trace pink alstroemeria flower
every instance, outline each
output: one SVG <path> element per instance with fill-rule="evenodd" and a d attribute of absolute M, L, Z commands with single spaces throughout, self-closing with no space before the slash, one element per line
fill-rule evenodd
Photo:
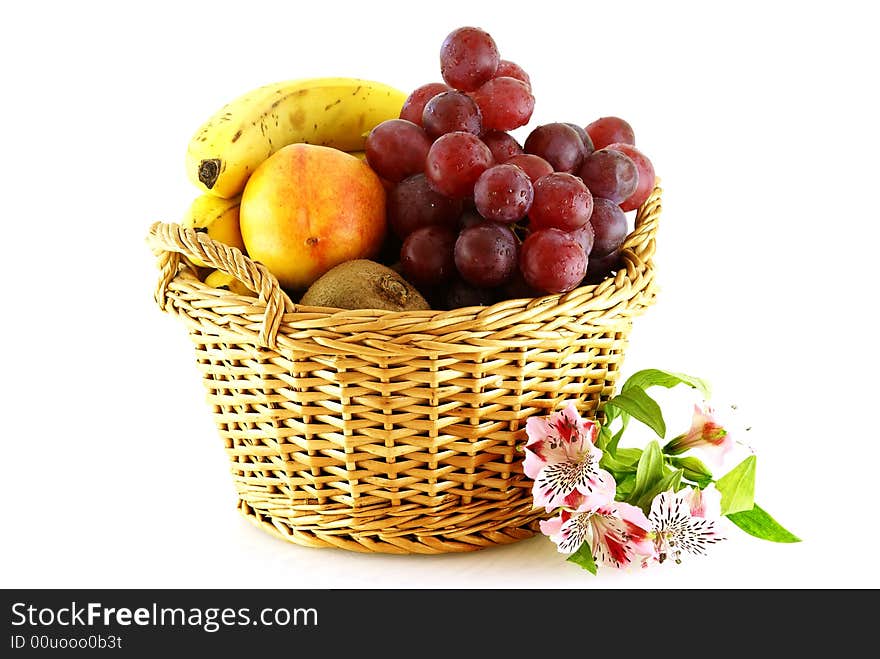
<path fill-rule="evenodd" d="M 603 453 L 594 443 L 598 434 L 598 427 L 594 421 L 581 419 L 573 402 L 563 410 L 552 414 L 547 419 L 532 417 L 527 420 L 526 431 L 529 438 L 525 447 L 524 473 L 535 481 L 532 490 L 534 506 L 544 506 L 548 514 L 560 506 L 578 512 L 593 510 L 614 500 L 616 484 L 612 475 L 598 465 Z"/>
<path fill-rule="evenodd" d="M 654 557 L 654 546 L 650 534 L 650 522 L 639 508 L 623 502 L 615 502 L 592 511 L 576 513 L 564 510 L 556 517 L 540 522 L 541 531 L 557 544 L 558 552 L 565 554 L 572 554 L 585 542 L 589 544 L 595 563 L 621 568 L 637 562 L 644 562 Z"/>
<path fill-rule="evenodd" d="M 710 519 L 718 519 L 721 515 L 721 494 L 716 488 L 714 484 L 710 484 L 706 489 L 692 488 L 688 500 L 691 515 L 695 517 L 700 517 Z"/>
<path fill-rule="evenodd" d="M 719 422 L 712 407 L 707 404 L 694 404 L 694 413 L 691 427 L 688 432 L 669 441 L 663 449 L 666 454 L 671 455 L 681 454 L 692 448 L 699 448 L 706 449 L 707 457 L 720 467 L 726 455 L 733 447 L 734 443 L 733 439 Z"/>
<path fill-rule="evenodd" d="M 668 491 L 658 494 L 653 500 L 648 518 L 654 535 L 655 560 L 661 564 L 670 559 L 677 563 L 681 562 L 682 551 L 697 555 L 704 554 L 709 546 L 725 539 L 717 527 L 713 513 L 720 508 L 720 494 L 713 488 L 709 488 L 705 491 L 688 487 L 676 492 Z"/>

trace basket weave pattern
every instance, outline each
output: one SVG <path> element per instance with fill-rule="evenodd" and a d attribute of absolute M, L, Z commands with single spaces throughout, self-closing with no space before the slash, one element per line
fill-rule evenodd
<path fill-rule="evenodd" d="M 521 472 L 521 453 L 527 417 L 547 414 L 574 400 L 582 414 L 593 417 L 600 403 L 613 394 L 633 319 L 654 301 L 654 240 L 661 209 L 659 184 L 636 215 L 635 228 L 622 249 L 623 265 L 613 278 L 560 295 L 505 301 L 489 307 L 436 311 L 333 310 L 295 305 L 264 266 L 201 233 L 174 224 L 154 223 L 147 239 L 159 259 L 160 279 L 155 298 L 161 308 L 181 318 L 187 325 L 215 421 L 228 456 L 241 512 L 255 524 L 283 539 L 301 545 L 387 553 L 439 553 L 474 550 L 532 536 L 543 511 L 532 508 L 531 483 Z M 249 298 L 204 285 L 191 261 L 196 258 L 236 277 L 257 295 Z"/>

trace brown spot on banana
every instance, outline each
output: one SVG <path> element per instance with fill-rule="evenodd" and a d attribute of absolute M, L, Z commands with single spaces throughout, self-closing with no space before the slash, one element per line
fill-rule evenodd
<path fill-rule="evenodd" d="M 240 128 L 234 135 L 231 140 L 232 143 L 234 143 L 240 138 L 242 134 L 242 130 Z"/>
<path fill-rule="evenodd" d="M 217 158 L 202 160 L 199 165 L 198 172 L 198 180 L 205 185 L 207 189 L 211 190 L 219 177 L 222 167 L 222 160 Z"/>
<path fill-rule="evenodd" d="M 306 115 L 304 108 L 300 106 L 297 106 L 295 111 L 290 113 L 289 118 L 291 126 L 295 129 L 301 129 L 305 123 Z"/>
<path fill-rule="evenodd" d="M 341 98 L 337 98 L 334 102 L 325 105 L 324 110 L 325 112 L 336 105 L 340 104 L 343 100 Z"/>

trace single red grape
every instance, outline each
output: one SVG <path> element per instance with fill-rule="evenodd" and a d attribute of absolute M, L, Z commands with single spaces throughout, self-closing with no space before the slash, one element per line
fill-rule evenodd
<path fill-rule="evenodd" d="M 422 116 L 426 103 L 437 94 L 448 91 L 453 89 L 444 83 L 432 82 L 421 86 L 415 89 L 404 102 L 400 114 L 400 118 L 410 121 L 420 126 L 422 125 Z"/>
<path fill-rule="evenodd" d="M 440 62 L 441 74 L 445 82 L 457 90 L 466 91 L 473 91 L 495 75 L 500 59 L 498 48 L 493 38 L 484 30 L 474 27 L 461 27 L 450 33 L 443 41 L 440 52 Z"/>
<path fill-rule="evenodd" d="M 623 143 L 635 145 L 635 138 L 633 130 L 629 123 L 619 117 L 609 116 L 600 118 L 587 125 L 585 129 L 592 141 L 596 149 L 604 148 L 615 143 Z"/>
<path fill-rule="evenodd" d="M 447 91 L 434 96 L 425 105 L 422 117 L 422 125 L 428 136 L 435 139 L 444 134 L 457 131 L 463 131 L 478 135 L 482 133 L 482 120 L 480 110 L 475 101 L 467 95 L 458 91 Z"/>
<path fill-rule="evenodd" d="M 522 245 L 520 251 L 519 266 L 525 281 L 530 287 L 549 294 L 564 293 L 577 287 L 583 281 L 587 268 L 588 258 L 581 246 L 571 234 L 554 228 L 547 228 L 531 232 Z"/>
<path fill-rule="evenodd" d="M 618 204 L 629 198 L 636 190 L 639 178 L 638 170 L 633 160 L 621 152 L 614 149 L 604 148 L 593 152 L 584 161 L 578 171 L 578 175 L 584 182 L 594 196 L 608 199 Z"/>
<path fill-rule="evenodd" d="M 451 132 L 440 137 L 430 146 L 425 163 L 425 173 L 430 186 L 437 192 L 452 198 L 462 199 L 473 195 L 473 187 L 480 175 L 493 164 L 491 151 L 477 136 L 466 132 Z"/>
<path fill-rule="evenodd" d="M 524 152 L 537 155 L 545 159 L 553 168 L 557 172 L 574 172 L 581 164 L 586 154 L 586 148 L 580 136 L 572 127 L 565 123 L 556 122 L 537 126 L 528 136 L 524 144 Z"/>
<path fill-rule="evenodd" d="M 455 243 L 454 256 L 456 268 L 463 279 L 474 286 L 491 288 L 500 285 L 509 280 L 517 265 L 518 251 L 518 243 L 511 229 L 506 225 L 487 221 L 462 230 Z"/>
<path fill-rule="evenodd" d="M 458 219 L 458 228 L 461 230 L 477 224 L 481 224 L 486 220 L 477 211 L 475 208 L 465 208 Z"/>
<path fill-rule="evenodd" d="M 517 267 L 509 280 L 496 289 L 496 297 L 499 301 L 511 299 L 516 299 L 540 297 L 546 293 L 530 286 L 525 280 L 519 267 Z"/>
<path fill-rule="evenodd" d="M 462 204 L 460 200 L 455 200 L 435 192 L 428 184 L 424 174 L 416 174 L 405 179 L 394 186 L 387 196 L 387 217 L 389 226 L 397 237 L 404 239 L 414 230 L 429 225 L 442 225 L 457 229 L 459 217 L 462 211 Z"/>
<path fill-rule="evenodd" d="M 454 251 L 457 234 L 456 230 L 441 225 L 429 225 L 417 229 L 410 233 L 403 242 L 400 254 L 400 264 L 403 276 L 417 287 L 431 287 L 451 280 L 455 273 Z"/>
<path fill-rule="evenodd" d="M 620 252 L 616 250 L 605 256 L 601 257 L 596 257 L 590 256 L 585 280 L 587 284 L 598 284 L 612 273 L 622 267 L 622 262 Z"/>
<path fill-rule="evenodd" d="M 494 301 L 494 290 L 475 286 L 457 277 L 446 289 L 440 301 L 440 305 L 447 310 L 455 309 L 474 306 L 484 306 L 491 305 Z"/>
<path fill-rule="evenodd" d="M 619 204 L 624 211 L 629 211 L 637 209 L 648 199 L 655 185 L 655 171 L 652 163 L 641 151 L 631 144 L 619 143 L 614 143 L 606 147 L 621 152 L 633 160 L 638 170 L 638 184 L 634 193 L 624 201 Z"/>
<path fill-rule="evenodd" d="M 534 185 L 534 198 L 529 214 L 530 226 L 536 229 L 552 227 L 571 232 L 589 222 L 593 209 L 593 198 L 589 190 L 581 180 L 572 174 L 555 172 L 539 179 Z"/>
<path fill-rule="evenodd" d="M 523 82 L 531 89 L 531 84 L 529 75 L 517 64 L 511 61 L 502 59 L 500 60 L 494 77 L 509 77 L 517 79 Z"/>
<path fill-rule="evenodd" d="M 489 131 L 481 136 L 482 141 L 488 146 L 496 163 L 503 163 L 513 156 L 523 154 L 522 147 L 513 136 L 506 132 L 500 131 Z"/>
<path fill-rule="evenodd" d="M 595 149 L 592 141 L 585 129 L 576 124 L 566 122 L 567 125 L 577 132 L 583 143 L 585 148 L 585 157 L 591 154 Z"/>
<path fill-rule="evenodd" d="M 391 182 L 397 182 L 410 175 L 423 172 L 425 167 L 425 159 L 431 146 L 431 141 L 422 128 L 412 122 L 401 119 L 391 119 L 383 122 L 374 127 L 366 138 L 365 151 L 367 163 L 379 176 Z"/>
<path fill-rule="evenodd" d="M 533 186 L 527 174 L 516 165 L 500 164 L 486 169 L 479 177 L 474 188 L 474 199 L 478 212 L 484 218 L 505 223 L 513 223 L 525 217 L 532 205 L 534 194 Z"/>
<path fill-rule="evenodd" d="M 590 221 L 594 234 L 594 240 L 592 250 L 588 255 L 592 257 L 601 258 L 618 249 L 628 235 L 628 225 L 626 216 L 620 206 L 608 199 L 597 197 L 593 201 L 593 211 Z"/>
<path fill-rule="evenodd" d="M 581 227 L 570 232 L 569 232 L 577 241 L 581 246 L 585 253 L 590 257 L 595 238 L 595 234 L 591 222 L 588 222 Z M 595 215 L 595 205 L 593 213 Z"/>
<path fill-rule="evenodd" d="M 545 160 L 539 156 L 532 154 L 524 154 L 516 155 L 505 161 L 505 164 L 513 164 L 523 169 L 529 177 L 533 184 L 540 178 L 554 172 L 553 167 Z"/>
<path fill-rule="evenodd" d="M 498 77 L 488 81 L 471 93 L 471 97 L 475 100 L 481 111 L 484 129 L 505 131 L 512 130 L 527 124 L 533 113 L 535 104 L 535 99 L 526 83 L 511 77 Z"/>

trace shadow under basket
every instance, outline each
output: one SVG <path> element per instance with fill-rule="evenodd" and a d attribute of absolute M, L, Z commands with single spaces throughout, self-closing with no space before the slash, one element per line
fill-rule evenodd
<path fill-rule="evenodd" d="M 532 507 L 531 482 L 521 471 L 526 419 L 556 411 L 573 400 L 583 416 L 594 417 L 601 402 L 613 395 L 634 317 L 653 303 L 655 234 L 661 211 L 660 182 L 637 213 L 634 229 L 622 247 L 620 269 L 599 284 L 580 287 L 569 293 L 445 311 L 390 312 L 375 310 L 341 310 L 295 305 L 264 266 L 201 232 L 158 221 L 150 227 L 148 241 L 159 261 L 158 305 L 186 322 L 218 431 L 228 456 L 241 513 L 262 529 L 293 544 L 367 552 L 432 554 L 475 550 L 531 537 L 545 513 Z M 256 296 L 239 295 L 203 284 L 193 263 L 200 261 L 236 277 Z"/>

